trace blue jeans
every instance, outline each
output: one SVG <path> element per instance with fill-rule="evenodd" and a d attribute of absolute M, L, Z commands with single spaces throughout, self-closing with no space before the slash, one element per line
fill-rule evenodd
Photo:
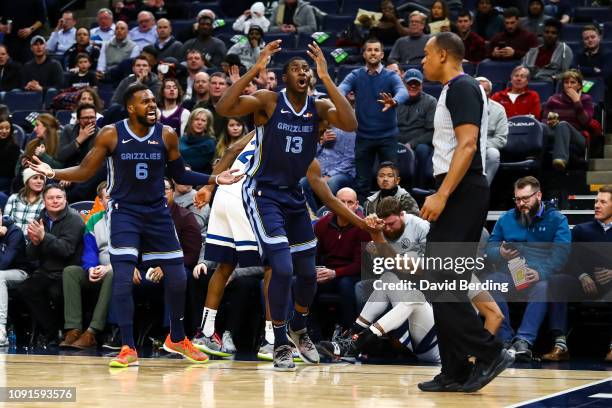
<path fill-rule="evenodd" d="M 432 159 L 434 150 L 432 145 L 427 144 L 418 144 L 414 149 L 417 162 L 415 179 L 416 181 L 416 186 L 420 188 L 427 189 L 433 186 L 433 164 Z"/>
<path fill-rule="evenodd" d="M 335 195 L 341 189 L 345 187 L 351 187 L 353 184 L 355 179 L 349 174 L 340 173 L 331 177 L 326 181 L 333 195 Z M 319 208 L 319 206 L 317 198 L 314 194 L 312 189 L 308 182 L 307 178 L 303 177 L 300 181 L 300 185 L 302 186 L 304 193 L 305 198 L 308 205 L 315 214 Z"/>
<path fill-rule="evenodd" d="M 389 161 L 396 162 L 397 156 L 397 136 L 378 139 L 368 139 L 357 137 L 355 145 L 356 189 L 360 203 L 364 203 L 370 191 L 374 174 L 373 165 L 374 167 L 375 159 L 378 155 L 379 163 Z"/>

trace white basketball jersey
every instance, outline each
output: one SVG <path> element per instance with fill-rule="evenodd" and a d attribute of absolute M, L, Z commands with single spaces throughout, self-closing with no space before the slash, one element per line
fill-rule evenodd
<path fill-rule="evenodd" d="M 240 153 L 229 169 L 238 169 L 237 174 L 243 174 L 255 151 L 256 139 L 255 133 L 249 142 Z M 243 177 L 239 182 L 229 185 L 223 185 L 219 186 L 219 190 L 227 192 L 241 199 L 242 199 L 242 186 L 245 178 Z"/>

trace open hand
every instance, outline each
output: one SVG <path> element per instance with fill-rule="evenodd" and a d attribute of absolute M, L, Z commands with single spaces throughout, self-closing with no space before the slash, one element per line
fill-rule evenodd
<path fill-rule="evenodd" d="M 210 185 L 201 188 L 197 191 L 194 197 L 194 205 L 199 209 L 200 209 L 210 202 L 212 197 L 212 192 L 214 187 Z"/>
<path fill-rule="evenodd" d="M 236 174 L 240 169 L 232 169 L 230 170 L 226 170 L 220 173 L 216 177 L 216 182 L 220 185 L 226 185 L 233 184 L 241 180 L 244 176 L 244 174 Z"/>
<path fill-rule="evenodd" d="M 268 43 L 260 53 L 259 57 L 255 65 L 259 71 L 264 70 L 270 61 L 271 57 L 282 50 L 281 46 L 282 40 L 278 39 Z"/>
<path fill-rule="evenodd" d="M 199 279 L 200 276 L 207 275 L 207 268 L 206 264 L 202 263 L 200 263 L 196 265 L 193 270 L 193 276 L 195 279 Z"/>
<path fill-rule="evenodd" d="M 326 59 L 324 53 L 318 45 L 314 41 L 308 45 L 309 50 L 307 50 L 307 54 L 313 59 L 316 64 L 317 75 L 321 79 L 327 76 L 329 76 Z"/>
<path fill-rule="evenodd" d="M 383 104 L 382 112 L 385 112 L 390 109 L 396 106 L 397 102 L 392 98 L 391 94 L 382 92 L 381 94 L 380 92 L 381 99 L 378 100 L 379 103 Z"/>
<path fill-rule="evenodd" d="M 38 173 L 43 175 L 48 178 L 52 178 L 54 176 L 54 172 L 50 166 L 46 163 L 42 162 L 37 156 L 33 156 L 31 161 L 27 159 L 26 163 L 31 169 Z"/>
<path fill-rule="evenodd" d="M 240 78 L 239 66 L 233 65 L 229 67 L 229 77 L 231 82 L 233 83 L 237 82 Z"/>

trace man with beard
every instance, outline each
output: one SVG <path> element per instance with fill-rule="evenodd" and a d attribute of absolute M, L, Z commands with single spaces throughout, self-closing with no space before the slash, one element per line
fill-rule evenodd
<path fill-rule="evenodd" d="M 191 96 L 189 99 L 186 94 L 182 105 L 184 108 L 190 111 L 201 105 L 203 107 L 207 105 L 210 99 L 209 88 L 210 76 L 205 72 L 199 72 L 194 75 L 193 81 L 193 85 L 191 88 Z"/>
<path fill-rule="evenodd" d="M 138 366 L 138 360 L 133 333 L 134 305 L 132 295 L 132 279 L 137 262 L 141 259 L 145 265 L 161 266 L 164 274 L 165 303 L 169 311 L 170 332 L 164 343 L 164 350 L 181 355 L 193 363 L 205 363 L 209 357 L 195 349 L 185 334 L 183 326 L 186 276 L 183 264 L 183 252 L 177 238 L 165 195 L 164 172 L 178 183 L 191 185 L 216 184 L 232 184 L 239 180 L 229 170 L 215 175 L 208 175 L 185 170 L 185 164 L 180 155 L 178 139 L 175 131 L 158 123 L 157 107 L 153 93 L 142 82 L 128 86 L 123 95 L 123 101 L 129 117 L 101 130 L 88 154 L 78 166 L 55 170 L 35 157 L 29 165 L 32 170 L 55 179 L 80 182 L 92 177 L 106 158 L 108 162 L 108 192 L 111 198 L 109 205 L 109 249 L 113 275 L 112 301 L 121 333 L 123 345 L 120 354 L 109 362 L 110 367 Z"/>
<path fill-rule="evenodd" d="M 256 62 L 260 52 L 265 45 L 263 38 L 263 29 L 255 24 L 249 27 L 248 36 L 248 41 L 243 43 L 239 42 L 232 46 L 228 51 L 228 55 L 233 54 L 237 55 L 240 59 L 240 62 L 249 70 Z"/>
<path fill-rule="evenodd" d="M 563 72 L 570 68 L 573 58 L 573 53 L 570 47 L 564 42 L 560 41 L 562 25 L 558 20 L 550 19 L 545 22 L 543 38 L 543 44 L 530 49 L 525 55 L 522 60 L 522 65 L 526 66 L 530 71 L 531 75 L 531 79 L 536 80 L 552 82 Z"/>
<path fill-rule="evenodd" d="M 527 176 L 514 182 L 514 194 L 515 208 L 501 215 L 492 232 L 487 249 L 487 258 L 495 267 L 495 272 L 486 277 L 496 282 L 508 283 L 509 293 L 491 292 L 505 317 L 498 334 L 499 339 L 514 352 L 517 360 L 531 361 L 532 351 L 539 329 L 549 308 L 550 327 L 557 328 L 565 326 L 565 312 L 556 309 L 566 306 L 561 303 L 546 303 L 549 281 L 553 275 L 561 272 L 565 266 L 570 250 L 571 235 L 567 218 L 554 207 L 545 205 L 542 201 L 542 194 L 539 181 L 535 177 Z M 515 334 L 511 326 L 507 301 L 527 300 L 527 305 L 519 329 Z M 513 283 L 513 279 L 509 271 L 509 266 L 518 259 L 525 259 L 525 284 Z"/>
<path fill-rule="evenodd" d="M 184 43 L 183 49 L 183 53 L 187 56 L 188 51 L 194 49 L 200 51 L 204 58 L 204 62 L 207 67 L 220 67 L 227 51 L 226 47 L 223 41 L 212 36 L 213 30 L 213 20 L 209 15 L 204 15 L 198 18 L 197 33 L 197 37 L 189 40 Z"/>

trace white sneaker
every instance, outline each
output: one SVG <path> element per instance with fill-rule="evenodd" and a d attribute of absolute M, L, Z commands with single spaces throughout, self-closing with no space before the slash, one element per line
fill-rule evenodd
<path fill-rule="evenodd" d="M 6 328 L 0 328 L 0 347 L 9 345 L 9 340 L 8 340 Z"/>
<path fill-rule="evenodd" d="M 225 331 L 222 336 L 222 351 L 223 351 L 229 354 L 235 354 L 237 350 L 234 344 L 230 331 Z"/>

